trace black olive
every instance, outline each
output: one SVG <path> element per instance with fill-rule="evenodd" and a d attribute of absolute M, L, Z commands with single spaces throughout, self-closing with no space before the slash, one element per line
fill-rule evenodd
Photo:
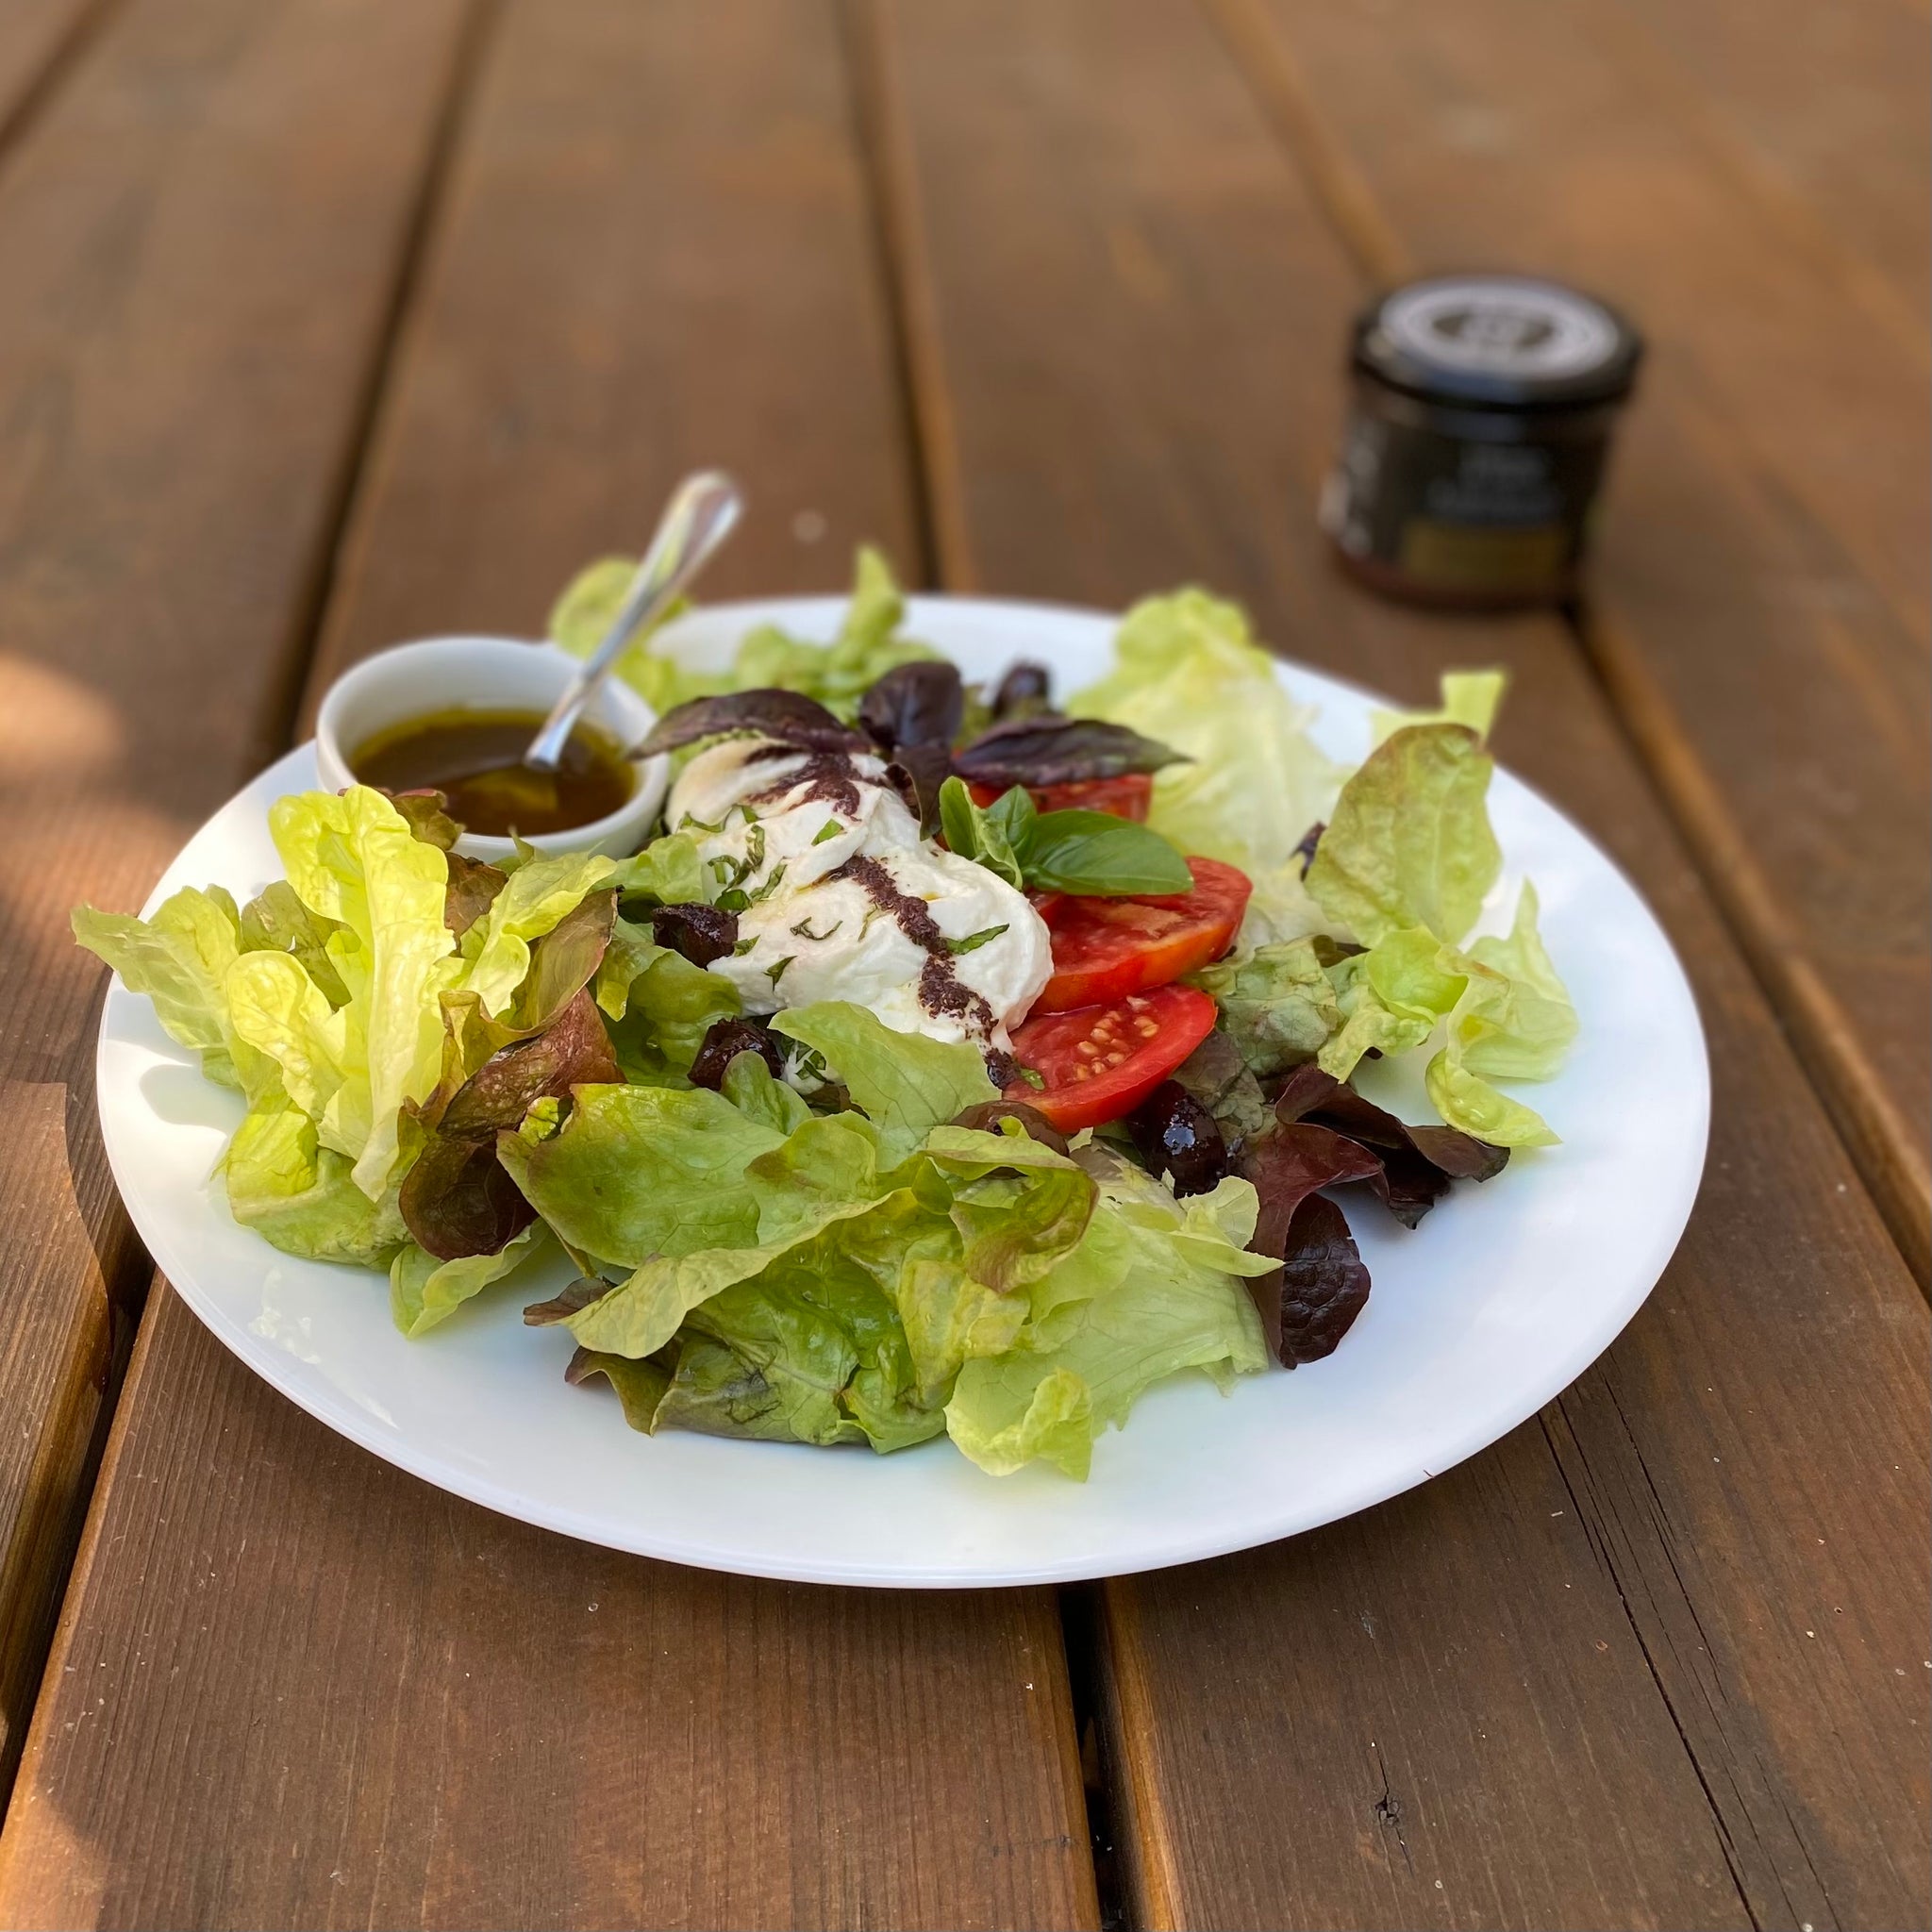
<path fill-rule="evenodd" d="M 759 1054 L 775 1078 L 783 1073 L 783 1059 L 776 1042 L 767 1029 L 748 1020 L 728 1017 L 712 1023 L 691 1066 L 689 1076 L 693 1086 L 721 1091 L 724 1075 L 732 1060 L 743 1051 Z"/>
<path fill-rule="evenodd" d="M 679 954 L 701 968 L 731 955 L 739 939 L 736 914 L 701 903 L 662 906 L 652 912 L 652 934 L 657 943 Z"/>
<path fill-rule="evenodd" d="M 1229 1171 L 1227 1152 L 1220 1127 L 1208 1111 L 1175 1080 L 1163 1081 L 1129 1117 L 1127 1124 L 1138 1147 L 1153 1172 L 1168 1174 L 1175 1195 L 1182 1196 L 1209 1191 Z"/>
<path fill-rule="evenodd" d="M 1069 1144 L 1065 1137 L 1038 1110 L 1021 1102 L 997 1100 L 974 1106 L 956 1115 L 950 1124 L 989 1132 L 998 1132 L 1001 1122 L 1010 1119 L 1018 1123 L 1029 1137 L 1061 1156 L 1069 1154 Z"/>
<path fill-rule="evenodd" d="M 1051 672 L 1045 667 L 1033 661 L 1022 660 L 1013 664 L 1004 675 L 993 696 L 991 709 L 995 720 L 1031 716 L 1048 708 L 1051 696 Z"/>

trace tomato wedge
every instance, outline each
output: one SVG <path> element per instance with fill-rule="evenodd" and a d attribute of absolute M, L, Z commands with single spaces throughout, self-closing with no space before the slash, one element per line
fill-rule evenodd
<path fill-rule="evenodd" d="M 1148 774 L 1130 774 L 1116 777 L 1074 781 L 1028 788 L 1037 808 L 1041 812 L 1075 808 L 1100 811 L 1144 824 L 1150 810 L 1153 777 Z M 974 803 L 985 808 L 995 802 L 1003 788 L 975 784 L 968 787 Z"/>
<path fill-rule="evenodd" d="M 1232 942 L 1252 891 L 1252 882 L 1236 866 L 1195 856 L 1186 860 L 1196 883 L 1191 892 L 1143 898 L 1068 897 L 1053 908 L 1050 919 L 1055 974 L 1031 1010 L 1038 1015 L 1114 1001 L 1165 984 L 1222 956 Z"/>
<path fill-rule="evenodd" d="M 1006 1098 L 1033 1106 L 1063 1133 L 1101 1124 L 1129 1112 L 1191 1055 L 1216 1024 L 1217 1008 L 1211 997 L 1192 988 L 1166 986 L 1116 1002 L 1030 1018 L 1012 1036 L 1012 1050 L 1018 1060 L 1044 1079 L 1041 1090 L 1021 1078 L 1006 1089 Z"/>

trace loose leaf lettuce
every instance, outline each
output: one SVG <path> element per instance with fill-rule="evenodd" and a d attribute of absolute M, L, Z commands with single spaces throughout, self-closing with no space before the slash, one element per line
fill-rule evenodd
<path fill-rule="evenodd" d="M 391 1263 L 391 1307 L 395 1325 L 407 1338 L 417 1339 L 443 1321 L 458 1307 L 518 1268 L 545 1243 L 548 1235 L 541 1223 L 532 1223 L 495 1252 L 441 1260 L 413 1242 L 402 1249 Z"/>
<path fill-rule="evenodd" d="M 205 1074 L 225 1085 L 241 1085 L 231 1058 L 233 1041 L 225 988 L 226 974 L 241 950 L 239 921 L 232 899 L 225 892 L 187 889 L 171 895 L 149 921 L 83 906 L 74 911 L 71 922 L 77 941 L 108 963 L 131 991 L 149 996 L 161 1025 L 177 1043 L 201 1053 Z"/>
<path fill-rule="evenodd" d="M 346 1157 L 321 1144 L 314 1122 L 278 1094 L 250 1109 L 223 1158 L 220 1170 L 233 1218 L 282 1251 L 302 1258 L 374 1266 L 384 1265 L 408 1238 L 393 1189 L 374 1202 L 354 1183 Z"/>
<path fill-rule="evenodd" d="M 894 1031 L 866 1008 L 845 1002 L 824 1002 L 778 1013 L 772 1022 L 773 1030 L 795 1039 L 821 1055 L 878 1130 L 888 1166 L 905 1158 L 938 1125 L 972 1107 L 998 1097 L 980 1055 L 973 1047 Z"/>
<path fill-rule="evenodd" d="M 1493 765 L 1476 734 L 1459 724 L 1405 726 L 1380 745 L 1344 785 L 1307 873 L 1307 891 L 1333 921 L 1371 946 L 1392 932 L 1421 925 L 1450 943 L 1459 942 L 1477 918 L 1485 896 L 1500 874 L 1501 856 L 1486 812 L 1485 798 Z"/>
<path fill-rule="evenodd" d="M 1408 711 L 1377 709 L 1371 714 L 1372 742 L 1378 746 L 1398 730 L 1416 724 L 1449 723 L 1464 725 L 1487 741 L 1507 686 L 1508 675 L 1500 669 L 1473 672 L 1445 672 L 1441 678 L 1441 705 L 1434 710 Z"/>
<path fill-rule="evenodd" d="M 1247 926 L 1253 940 L 1286 940 L 1324 929 L 1303 890 L 1298 846 L 1311 826 L 1329 816 L 1344 770 L 1326 758 L 1307 735 L 1313 710 L 1292 703 L 1278 680 L 1274 661 L 1257 645 L 1247 618 L 1239 607 L 1192 589 L 1142 601 L 1126 614 L 1117 638 L 1115 669 L 1069 701 L 1069 711 L 1122 723 L 1172 747 L 1193 760 L 1156 774 L 1149 824 L 1186 853 L 1213 857 L 1241 867 L 1256 884 Z"/>
<path fill-rule="evenodd" d="M 555 929 L 588 895 L 613 879 L 618 862 L 599 853 L 571 853 L 533 858 L 516 869 L 491 905 L 487 917 L 469 929 L 462 943 L 464 964 L 460 984 L 463 990 L 475 993 L 491 1015 L 503 1015 L 531 967 L 531 942 Z"/>
<path fill-rule="evenodd" d="M 1232 958 L 1191 975 L 1191 982 L 1211 995 L 1220 1008 L 1221 1021 L 1252 1074 L 1264 1078 L 1278 1074 L 1320 1053 L 1342 1024 L 1344 1016 L 1317 943 L 1303 939 L 1285 943 L 1264 945 L 1243 958 Z"/>
<path fill-rule="evenodd" d="M 417 839 L 388 799 L 373 788 L 355 786 L 340 794 L 314 792 L 281 798 L 270 809 L 270 827 L 293 890 L 309 910 L 337 924 L 325 948 L 350 999 L 337 1011 L 290 954 L 249 953 L 237 962 L 229 981 L 238 1032 L 248 1038 L 237 980 L 247 974 L 260 1033 L 248 1041 L 279 1061 L 285 1085 L 293 1077 L 334 1089 L 315 1117 L 323 1144 L 351 1157 L 356 1183 L 373 1201 L 389 1190 L 400 1159 L 398 1115 L 404 1103 L 426 1098 L 441 1074 L 443 1031 L 438 995 L 454 985 L 460 970 L 443 917 L 448 868 L 441 851 Z M 292 1084 L 290 1097 L 311 1111 Z"/>

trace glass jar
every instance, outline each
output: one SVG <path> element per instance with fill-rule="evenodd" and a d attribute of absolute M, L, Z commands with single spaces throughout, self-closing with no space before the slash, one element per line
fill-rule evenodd
<path fill-rule="evenodd" d="M 1323 491 L 1320 520 L 1346 570 L 1378 591 L 1441 608 L 1498 608 L 1560 601 L 1574 593 L 1617 413 L 1632 390 L 1643 344 L 1633 327 L 1606 304 L 1554 283 L 1515 275 L 1453 275 L 1410 283 L 1378 299 L 1357 320 L 1352 340 L 1352 406 L 1340 458 Z"/>

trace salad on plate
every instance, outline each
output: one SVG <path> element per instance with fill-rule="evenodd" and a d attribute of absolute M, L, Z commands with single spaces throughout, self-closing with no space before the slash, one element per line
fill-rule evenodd
<path fill-rule="evenodd" d="M 1503 930 L 1472 939 L 1503 874 L 1485 804 L 1500 674 L 1448 675 L 1438 711 L 1377 714 L 1374 748 L 1352 770 L 1325 757 L 1239 608 L 1191 589 L 1130 609 L 1107 676 L 1067 694 L 1024 660 L 983 687 L 903 631 L 903 604 L 881 558 L 863 551 L 845 624 L 829 645 L 755 629 L 725 674 L 695 673 L 645 639 L 621 668 L 659 716 L 641 750 L 675 760 L 661 824 L 639 851 L 467 858 L 441 796 L 355 787 L 278 799 L 270 828 L 286 874 L 244 905 L 220 887 L 177 891 L 146 920 L 80 908 L 75 930 L 247 1107 L 218 1170 L 233 1218 L 291 1256 L 386 1271 L 395 1325 L 414 1342 L 541 1254 L 567 1256 L 575 1277 L 524 1318 L 572 1331 L 571 1381 L 607 1383 L 632 1426 L 891 1452 L 941 1436 L 993 1474 L 1039 1461 L 1084 1478 L 1095 1440 L 1157 1379 L 1199 1371 L 1218 1381 L 1317 1361 L 1341 1343 L 1371 1289 L 1346 1215 L 1388 1212 L 1412 1229 L 1457 1180 L 1484 1181 L 1557 1136 L 1510 1087 L 1555 1074 L 1577 1030 L 1574 1010 L 1538 934 L 1536 891 L 1524 882 Z M 616 560 L 586 571 L 558 604 L 552 636 L 580 653 L 595 641 L 631 570 Z M 1356 1088 L 1367 1061 L 1415 1056 L 1436 1120 L 1405 1123 Z"/>

